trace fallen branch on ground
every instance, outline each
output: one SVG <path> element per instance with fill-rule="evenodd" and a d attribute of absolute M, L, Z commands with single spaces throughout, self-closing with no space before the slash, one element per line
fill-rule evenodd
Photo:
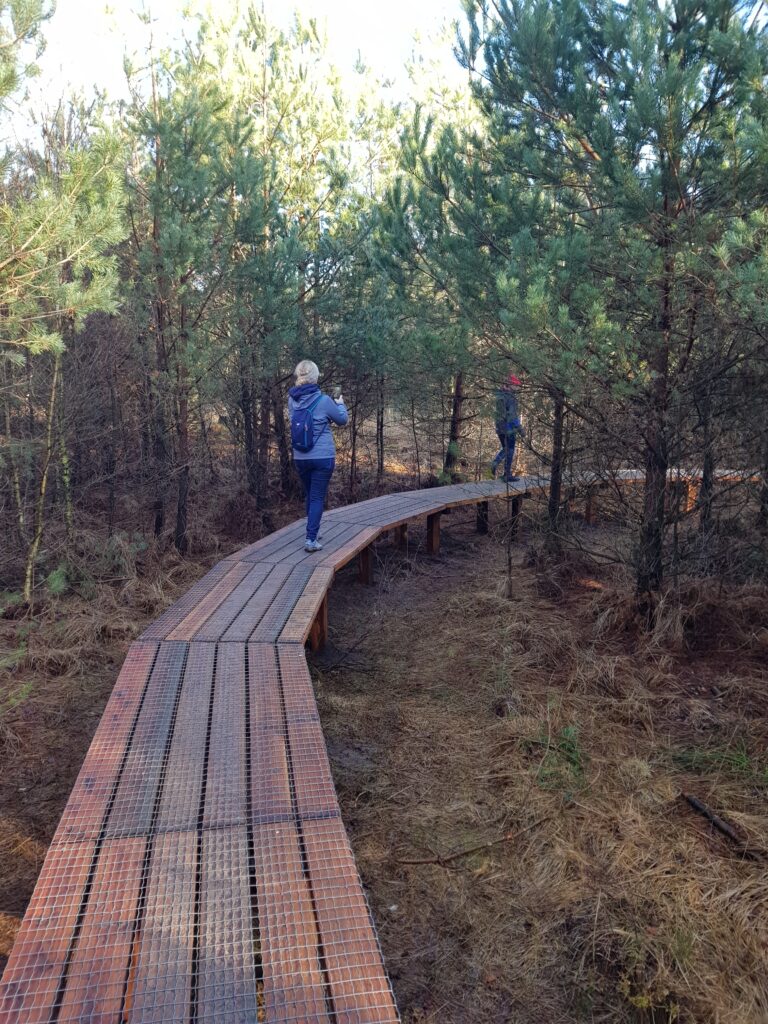
<path fill-rule="evenodd" d="M 411 865 L 423 865 L 434 864 L 442 866 L 462 857 L 491 848 L 502 843 L 513 841 L 540 825 L 549 821 L 551 817 L 545 817 L 540 819 L 523 829 L 516 832 L 509 832 L 500 838 L 463 850 L 444 856 L 438 855 L 432 858 L 414 859 L 398 859 L 395 863 Z"/>
<path fill-rule="evenodd" d="M 738 846 L 740 852 L 751 859 L 763 859 L 766 855 L 766 851 L 748 847 L 730 824 L 714 812 L 701 801 L 693 795 L 682 793 L 683 798 L 691 807 L 708 820 L 714 827 Z"/>

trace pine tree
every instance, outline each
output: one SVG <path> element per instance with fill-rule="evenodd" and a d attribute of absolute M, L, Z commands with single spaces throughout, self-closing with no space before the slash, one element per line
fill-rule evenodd
<path fill-rule="evenodd" d="M 469 32 L 461 47 L 466 65 L 477 69 L 477 95 L 508 172 L 557 196 L 558 207 L 586 234 L 590 264 L 607 298 L 596 309 L 594 289 L 569 288 L 567 318 L 584 326 L 597 319 L 609 344 L 590 344 L 580 356 L 595 379 L 604 375 L 613 401 L 620 402 L 627 415 L 626 430 L 641 438 L 645 473 L 644 514 L 638 539 L 637 586 L 640 593 L 658 591 L 664 578 L 665 503 L 668 469 L 680 459 L 681 425 L 689 415 L 687 389 L 699 363 L 710 357 L 711 339 L 703 330 L 708 284 L 717 280 L 716 244 L 730 222 L 759 200 L 761 183 L 755 170 L 753 138 L 764 135 L 766 110 L 762 87 L 766 70 L 766 44 L 751 6 L 720 0 L 674 3 L 668 7 L 642 2 L 621 5 L 554 0 L 526 4 L 508 0 L 495 5 L 468 0 Z M 614 347 L 618 331 L 623 339 L 619 350 Z"/>

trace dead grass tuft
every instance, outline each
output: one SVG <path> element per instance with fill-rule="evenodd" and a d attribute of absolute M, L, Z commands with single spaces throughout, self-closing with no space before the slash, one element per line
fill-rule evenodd
<path fill-rule="evenodd" d="M 622 637 L 639 641 L 647 651 L 665 652 L 669 654 L 727 652 L 760 656 L 768 653 L 768 587 L 760 584 L 729 586 L 709 580 L 690 583 L 678 589 L 665 591 L 656 602 L 650 629 L 645 615 L 634 595 L 614 590 L 603 591 L 594 598 L 595 638 L 601 640 Z"/>

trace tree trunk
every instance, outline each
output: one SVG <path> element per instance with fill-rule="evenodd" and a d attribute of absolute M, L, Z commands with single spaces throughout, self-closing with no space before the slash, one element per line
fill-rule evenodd
<path fill-rule="evenodd" d="M 4 412 L 8 462 L 11 480 L 11 488 L 13 496 L 17 536 L 17 542 L 21 551 L 25 544 L 25 519 L 22 495 L 20 474 L 14 451 L 12 431 L 12 420 L 10 408 L 10 394 L 11 388 L 7 372 L 4 377 L 6 397 L 4 404 Z"/>
<path fill-rule="evenodd" d="M 108 521 L 107 526 L 109 538 L 113 535 L 116 509 L 116 439 L 118 429 L 117 416 L 117 405 L 116 386 L 114 376 L 114 359 L 110 354 L 109 392 L 111 427 L 109 432 L 106 453 L 105 466 L 108 482 Z"/>
<path fill-rule="evenodd" d="M 180 554 L 186 555 L 188 551 L 188 505 L 190 466 L 189 421 L 189 376 L 186 362 L 187 356 L 188 338 L 186 326 L 186 311 L 183 303 L 180 309 L 180 334 L 179 341 L 181 349 L 176 368 L 177 401 L 176 406 L 177 449 L 176 456 L 176 466 L 178 477 L 177 504 L 174 544 Z"/>
<path fill-rule="evenodd" d="M 153 503 L 153 533 L 156 538 L 160 538 L 164 530 L 165 522 L 165 501 L 169 469 L 169 458 L 166 426 L 161 394 L 150 391 L 150 398 L 153 428 L 153 464 L 152 477 L 154 494 Z"/>
<path fill-rule="evenodd" d="M 637 579 L 637 590 L 639 595 L 658 592 L 662 585 L 664 573 L 663 554 L 668 462 L 667 433 L 668 380 L 671 337 L 671 287 L 673 271 L 673 259 L 669 229 L 665 228 L 660 244 L 664 251 L 660 309 L 655 348 L 649 359 L 649 367 L 654 372 L 650 390 L 646 435 L 644 503 L 640 539 Z M 665 214 L 669 207 L 669 201 L 665 198 Z"/>
<path fill-rule="evenodd" d="M 359 405 L 356 397 L 352 404 L 349 417 L 350 437 L 350 453 L 349 486 L 348 493 L 350 502 L 355 501 L 356 490 L 357 452 L 358 426 L 358 415 Z"/>
<path fill-rule="evenodd" d="M 213 452 L 210 445 L 208 428 L 206 424 L 204 409 L 201 401 L 199 404 L 199 423 L 203 445 L 208 465 L 209 478 L 212 482 L 219 483 L 219 475 L 216 469 Z"/>
<path fill-rule="evenodd" d="M 190 467 L 188 393 L 183 390 L 178 399 L 178 413 L 177 436 L 178 443 L 177 456 L 177 468 L 178 480 L 176 520 L 174 538 L 175 547 L 184 556 L 188 551 L 188 502 Z"/>
<path fill-rule="evenodd" d="M 702 405 L 701 411 L 703 423 L 703 447 L 702 474 L 698 496 L 700 514 L 699 523 L 699 530 L 702 535 L 709 533 L 711 527 L 715 469 L 714 447 L 712 433 L 711 395 L 708 387 Z"/>
<path fill-rule="evenodd" d="M 758 518 L 758 526 L 763 531 L 768 531 L 768 430 L 766 430 L 763 452 L 762 480 L 760 492 Z"/>
<path fill-rule="evenodd" d="M 377 401 L 377 416 L 376 433 L 377 455 L 377 483 L 381 485 L 384 475 L 384 424 L 385 406 L 384 383 L 384 377 L 380 374 L 378 378 Z"/>
<path fill-rule="evenodd" d="M 59 372 L 59 397 L 57 421 L 57 430 L 61 481 L 64 503 L 64 514 L 67 542 L 71 544 L 74 528 L 74 517 L 71 464 L 64 426 L 63 418 L 64 402 L 64 377 L 63 370 Z"/>
<path fill-rule="evenodd" d="M 464 400 L 463 383 L 463 374 L 460 370 L 456 375 L 453 389 L 451 415 L 448 443 L 444 461 L 443 472 L 445 476 L 453 476 L 454 468 L 457 464 L 460 450 L 459 446 L 463 419 L 462 413 Z"/>
<path fill-rule="evenodd" d="M 258 499 L 259 487 L 258 459 L 254 418 L 253 388 L 249 367 L 241 352 L 240 367 L 240 394 L 239 403 L 243 418 L 243 433 L 247 487 L 248 493 Z"/>
<path fill-rule="evenodd" d="M 279 385 L 276 381 L 273 387 L 273 416 L 275 433 L 278 445 L 280 465 L 280 472 L 281 490 L 284 497 L 292 497 L 295 493 L 294 478 L 292 474 L 291 453 L 286 425 L 281 391 Z"/>
<path fill-rule="evenodd" d="M 55 356 L 53 376 L 47 413 L 46 442 L 36 503 L 33 534 L 27 551 L 23 595 L 28 606 L 32 604 L 34 585 L 35 565 L 43 535 L 47 487 L 50 467 L 53 460 L 56 407 L 61 358 L 59 354 Z"/>
<path fill-rule="evenodd" d="M 257 503 L 260 508 L 264 505 L 268 488 L 269 476 L 269 455 L 271 408 L 271 389 L 269 381 L 262 382 L 259 414 L 258 471 L 258 480 Z"/>
<path fill-rule="evenodd" d="M 548 502 L 548 516 L 550 536 L 553 540 L 559 536 L 560 517 L 562 497 L 562 480 L 564 461 L 564 430 L 565 398 L 563 392 L 558 388 L 551 388 L 551 394 L 554 405 L 552 444 L 552 459 L 550 477 L 550 486 Z"/>
<path fill-rule="evenodd" d="M 414 441 L 416 466 L 417 486 L 421 488 L 421 461 L 415 410 L 415 401 L 412 397 L 411 402 L 411 425 Z"/>

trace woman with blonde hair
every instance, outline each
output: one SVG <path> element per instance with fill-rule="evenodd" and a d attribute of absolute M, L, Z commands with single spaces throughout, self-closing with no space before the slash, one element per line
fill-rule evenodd
<path fill-rule="evenodd" d="M 318 385 L 319 369 L 313 361 L 305 359 L 298 363 L 294 371 L 296 385 L 289 390 L 288 407 L 294 462 L 305 491 L 307 522 L 305 550 L 312 553 L 323 549 L 318 537 L 321 518 L 328 488 L 335 465 L 335 445 L 330 425 L 346 426 L 348 419 L 348 413 L 340 393 L 334 399 L 322 393 Z"/>

